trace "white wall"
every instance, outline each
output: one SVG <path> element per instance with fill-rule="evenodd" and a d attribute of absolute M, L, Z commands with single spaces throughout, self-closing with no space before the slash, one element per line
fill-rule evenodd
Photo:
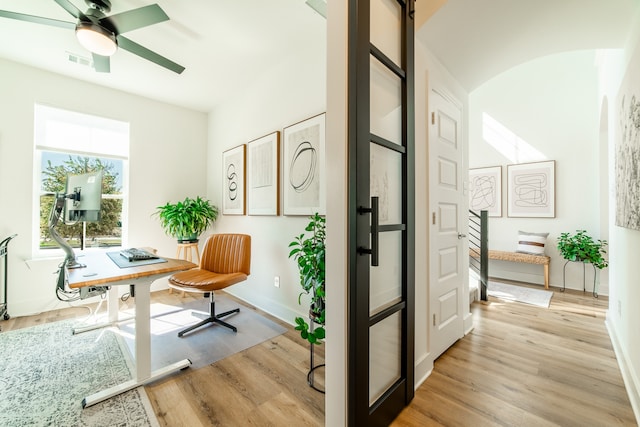
<path fill-rule="evenodd" d="M 70 110 L 129 122 L 131 139 L 130 160 L 129 246 L 151 246 L 170 256 L 175 255 L 175 242 L 163 233 L 157 220 L 150 216 L 157 206 L 189 196 L 206 195 L 206 169 L 207 115 L 106 88 L 4 60 L 0 60 L 0 198 L 2 205 L 0 220 L 0 237 L 18 233 L 18 237 L 9 245 L 9 315 L 16 317 L 68 306 L 55 298 L 55 272 L 60 259 L 26 262 L 32 258 L 32 211 L 37 208 L 33 203 L 33 173 L 34 153 L 33 130 L 34 102 Z M 166 282 L 153 287 L 162 287 Z"/>
<path fill-rule="evenodd" d="M 326 326 L 327 334 L 325 358 L 326 364 L 325 425 L 338 427 L 347 425 L 348 399 L 348 382 L 346 381 L 348 368 L 348 297 L 349 291 L 347 286 L 350 269 L 348 242 L 348 191 L 346 183 L 348 179 L 347 160 L 348 112 L 347 89 L 347 46 L 348 32 L 347 27 L 348 3 L 331 1 L 328 5 L 327 34 L 327 140 L 326 144 L 327 156 L 332 160 L 327 163 L 327 186 L 332 189 L 332 197 L 327 197 L 327 236 L 326 281 L 332 285 L 327 288 L 327 315 Z"/>
<path fill-rule="evenodd" d="M 624 52 L 608 52 L 602 57 L 600 73 L 600 96 L 601 104 L 607 105 L 608 124 L 606 124 L 609 144 L 609 184 L 610 199 L 609 208 L 610 258 L 610 276 L 611 290 L 609 298 L 609 309 L 607 315 L 607 323 L 614 347 L 636 418 L 640 420 L 640 327 L 640 310 L 636 309 L 640 298 L 640 287 L 637 282 L 640 275 L 640 266 L 637 261 L 640 248 L 640 231 L 615 226 L 615 144 L 621 139 L 620 120 L 621 96 L 635 94 L 636 98 L 640 95 L 640 87 L 637 76 L 640 69 L 640 14 L 635 19 L 634 31 Z M 628 184 L 638 186 L 637 181 Z"/>
<path fill-rule="evenodd" d="M 594 238 L 607 238 L 606 230 L 600 230 L 600 204 L 607 202 L 600 199 L 599 120 L 597 93 L 597 75 L 594 63 L 595 51 L 576 51 L 536 59 L 498 75 L 471 93 L 469 97 L 469 167 L 502 166 L 503 217 L 489 219 L 489 248 L 510 251 L 516 250 L 518 231 L 549 232 L 545 254 L 552 256 L 550 268 L 550 282 L 552 286 L 562 286 L 564 261 L 556 249 L 556 238 L 563 232 L 574 232 L 578 229 L 586 229 Z M 507 218 L 506 164 L 556 160 L 556 218 Z M 516 159 L 492 147 L 483 137 L 483 113 L 487 113 L 539 152 L 539 156 L 522 156 Z M 519 264 L 496 261 L 490 263 L 490 275 L 543 284 L 542 266 Z M 582 267 L 571 263 L 567 268 L 567 288 L 582 289 Z M 598 273 L 601 294 L 608 294 L 608 268 Z M 587 266 L 587 289 L 591 290 L 593 282 L 593 268 Z"/>
<path fill-rule="evenodd" d="M 222 207 L 222 152 L 275 131 L 281 131 L 285 127 L 324 112 L 326 108 L 326 38 L 325 21 L 318 18 L 318 27 L 307 29 L 316 35 L 313 43 L 303 46 L 293 46 L 289 55 L 280 59 L 272 68 L 261 71 L 256 79 L 247 82 L 245 88 L 210 114 L 207 165 L 207 194 L 218 206 Z M 306 303 L 298 304 L 300 288 L 298 271 L 294 260 L 288 259 L 288 245 L 295 236 L 302 233 L 308 221 L 308 216 L 241 216 L 221 215 L 213 228 L 213 232 L 237 232 L 252 235 L 252 252 L 251 275 L 247 281 L 227 289 L 231 293 L 290 323 L 299 315 L 305 316 L 309 308 Z M 274 276 L 280 276 L 280 288 L 274 286 Z"/>

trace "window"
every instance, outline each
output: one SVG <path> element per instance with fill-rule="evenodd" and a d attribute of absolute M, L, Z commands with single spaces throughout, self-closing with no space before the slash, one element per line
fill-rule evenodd
<path fill-rule="evenodd" d="M 61 236 L 65 238 L 72 247 L 81 249 L 102 247 L 121 246 L 126 225 L 125 217 L 127 198 L 126 190 L 129 149 L 129 123 L 63 110 L 36 104 L 34 122 L 35 162 L 34 167 L 36 188 L 34 199 L 39 208 L 34 217 L 34 252 L 41 255 L 49 253 L 58 253 L 59 246 L 50 236 L 48 228 L 48 220 L 53 200 L 53 193 L 65 191 L 66 175 L 89 172 L 100 169 L 104 171 L 102 190 L 101 218 L 100 222 L 88 222 L 69 225 L 58 222 L 56 229 Z"/>

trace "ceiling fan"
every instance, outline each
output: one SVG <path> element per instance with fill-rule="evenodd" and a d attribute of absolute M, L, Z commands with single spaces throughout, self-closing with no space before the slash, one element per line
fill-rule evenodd
<path fill-rule="evenodd" d="M 111 0 L 84 0 L 89 7 L 85 14 L 68 0 L 53 0 L 77 20 L 76 23 L 36 16 L 0 10 L 0 17 L 7 18 L 70 29 L 74 29 L 79 42 L 92 53 L 95 70 L 99 72 L 110 72 L 110 56 L 114 54 L 118 47 L 175 72 L 179 74 L 184 71 L 184 67 L 136 43 L 121 35 L 123 33 L 165 21 L 170 19 L 157 3 L 113 15 L 107 16 L 111 9 Z"/>

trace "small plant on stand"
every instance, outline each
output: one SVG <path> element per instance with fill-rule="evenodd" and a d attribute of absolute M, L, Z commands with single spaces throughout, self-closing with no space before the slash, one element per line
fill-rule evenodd
<path fill-rule="evenodd" d="M 607 241 L 603 240 L 595 240 L 587 234 L 585 230 L 576 230 L 576 234 L 566 233 L 562 233 L 558 239 L 557 248 L 565 260 L 566 258 L 565 268 L 570 261 L 583 263 L 583 290 L 586 290 L 584 283 L 584 269 L 586 264 L 591 264 L 594 270 L 593 295 L 597 299 L 597 273 L 596 269 L 602 269 L 608 267 L 608 261 L 604 256 L 606 252 Z M 565 290 L 564 277 L 563 275 L 563 287 L 560 292 Z"/>
<path fill-rule="evenodd" d="M 174 204 L 170 203 L 158 207 L 154 215 L 158 216 L 162 227 L 166 234 L 177 239 L 179 243 L 188 242 L 197 242 L 199 235 L 201 234 L 216 221 L 218 213 L 218 208 L 211 204 L 209 200 L 198 196 L 196 199 L 186 198 L 182 201 Z"/>
<path fill-rule="evenodd" d="M 586 230 L 577 230 L 574 235 L 568 232 L 562 233 L 558 239 L 557 247 L 564 259 L 570 261 L 588 263 L 599 269 L 607 268 L 609 262 L 604 256 L 606 252 L 605 248 L 608 244 L 606 240 L 595 240 L 585 232 Z"/>

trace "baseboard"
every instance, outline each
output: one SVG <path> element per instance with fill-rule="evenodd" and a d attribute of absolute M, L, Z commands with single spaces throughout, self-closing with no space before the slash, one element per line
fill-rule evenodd
<path fill-rule="evenodd" d="M 242 301 L 249 305 L 254 306 L 266 313 L 290 325 L 295 326 L 294 319 L 299 316 L 304 317 L 304 314 L 292 310 L 288 307 L 278 301 L 272 300 L 270 299 L 257 302 L 249 299 L 235 292 L 230 287 L 224 290 L 225 292 Z"/>
<path fill-rule="evenodd" d="M 609 333 L 616 357 L 616 359 L 620 368 L 626 390 L 637 422 L 640 422 L 640 383 L 632 365 L 627 361 L 629 360 L 623 348 L 620 343 L 615 327 L 611 321 L 607 318 L 605 324 Z M 607 312 L 607 317 L 610 315 Z"/>
<path fill-rule="evenodd" d="M 544 286 L 544 278 L 542 272 L 542 267 L 538 265 L 534 267 L 540 267 L 540 274 L 533 274 L 528 272 L 524 272 L 509 270 L 505 270 L 492 266 L 490 270 L 490 276 L 492 277 L 522 282 Z"/>
<path fill-rule="evenodd" d="M 417 390 L 427 379 L 431 374 L 433 370 L 433 361 L 430 357 L 430 352 L 424 355 L 416 362 L 414 374 L 415 374 L 415 390 Z"/>
<path fill-rule="evenodd" d="M 520 282 L 544 286 L 544 277 L 540 265 L 531 265 L 529 264 L 516 266 L 525 269 L 533 268 L 541 270 L 538 272 L 510 270 L 502 267 L 502 263 L 510 263 L 507 261 L 491 261 L 498 264 L 490 264 L 490 276 L 493 278 Z M 597 290 L 599 295 L 609 295 L 609 283 L 597 283 Z M 569 281 L 565 284 L 567 289 L 578 290 L 583 290 L 580 286 L 582 283 L 582 277 L 580 274 L 580 281 L 575 282 Z M 586 288 L 586 292 L 592 292 L 593 284 L 593 276 L 589 277 L 587 274 L 587 279 L 584 284 Z M 562 282 L 558 283 L 554 283 L 554 275 L 550 279 L 550 287 L 556 287 L 560 288 L 563 286 Z"/>
<path fill-rule="evenodd" d="M 463 323 L 464 323 L 463 328 L 464 326 L 464 335 L 466 335 L 471 332 L 474 328 L 473 318 L 473 314 L 470 312 L 465 315 L 465 317 Z"/>

